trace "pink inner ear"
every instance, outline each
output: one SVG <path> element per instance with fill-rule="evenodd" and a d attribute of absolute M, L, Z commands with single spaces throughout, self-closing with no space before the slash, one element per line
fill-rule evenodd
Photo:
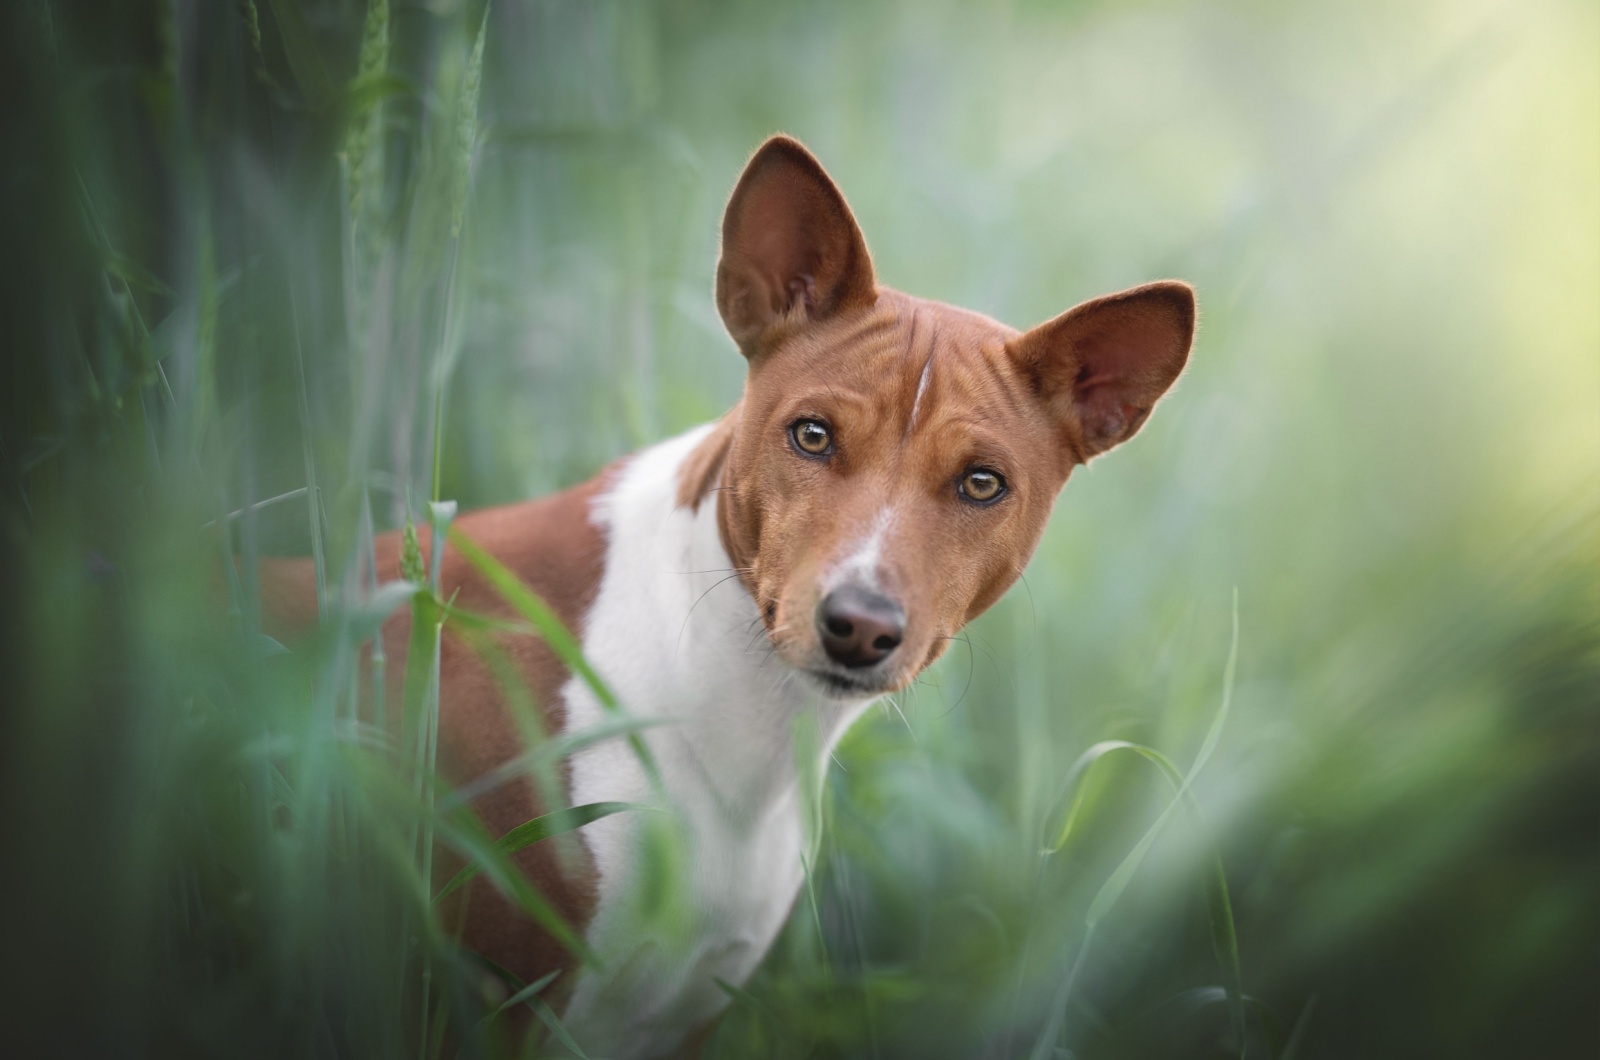
<path fill-rule="evenodd" d="M 1147 418 L 1152 407 L 1176 378 L 1185 363 L 1193 335 L 1194 312 L 1193 293 L 1186 285 L 1165 281 L 1082 304 L 1022 337 L 1017 356 L 1031 369 L 1047 401 L 1065 421 L 1081 459 L 1087 459 L 1132 437 Z"/>
<path fill-rule="evenodd" d="M 794 306 L 797 302 L 809 313 L 815 309 L 817 300 L 816 296 L 815 279 L 810 273 L 804 273 L 791 278 L 788 283 L 788 290 L 790 295 L 789 306 Z"/>
<path fill-rule="evenodd" d="M 1075 390 L 1080 422 L 1086 439 L 1092 450 L 1099 451 L 1121 440 L 1128 423 L 1139 411 L 1129 404 L 1117 400 L 1114 387 L 1107 385 L 1111 376 L 1098 376 L 1099 382 L 1092 381 L 1079 385 Z"/>
<path fill-rule="evenodd" d="M 1166 384 L 1140 379 L 1143 357 L 1149 348 L 1132 340 L 1132 335 L 1124 335 L 1119 343 L 1117 334 L 1093 333 L 1076 342 L 1073 350 L 1079 365 L 1073 388 L 1074 398 L 1087 440 L 1096 451 L 1108 448 L 1132 436 L 1148 414 L 1148 406 L 1138 405 L 1139 398 L 1153 389 L 1150 402 L 1159 397 Z M 1156 383 L 1155 388 L 1140 383 Z"/>
<path fill-rule="evenodd" d="M 756 301 L 776 316 L 787 312 L 799 301 L 809 312 L 819 307 L 818 272 L 824 273 L 824 283 L 837 279 L 849 262 L 852 233 L 828 200 L 827 189 L 804 179 L 803 175 L 773 163 L 749 186 L 732 230 L 725 233 L 725 257 L 732 263 L 742 263 L 762 289 Z"/>
<path fill-rule="evenodd" d="M 725 233 L 725 257 L 732 263 L 743 263 L 752 282 L 758 285 L 754 300 L 772 316 L 782 316 L 798 303 L 810 313 L 817 303 L 815 271 L 820 260 L 828 258 L 833 248 L 822 245 L 829 237 L 826 211 L 818 209 L 810 189 L 794 186 L 795 181 L 776 177 L 751 186 L 732 233 Z"/>
<path fill-rule="evenodd" d="M 874 289 L 871 266 L 862 237 L 843 198 L 817 162 L 798 142 L 780 137 L 770 141 L 753 157 L 733 194 L 724 219 L 722 256 L 718 270 L 718 306 L 731 333 L 748 355 L 773 326 L 788 321 L 790 312 L 798 306 L 809 320 L 819 320 L 853 301 L 869 299 Z"/>

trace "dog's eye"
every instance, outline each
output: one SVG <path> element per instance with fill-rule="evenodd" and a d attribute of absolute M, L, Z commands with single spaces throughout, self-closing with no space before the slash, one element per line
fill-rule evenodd
<path fill-rule="evenodd" d="M 961 495 L 974 502 L 985 504 L 995 502 L 1005 491 L 1005 481 L 999 473 L 983 468 L 968 470 L 962 479 L 959 488 Z"/>
<path fill-rule="evenodd" d="M 830 429 L 820 421 L 802 418 L 790 426 L 790 435 L 795 446 L 805 454 L 815 456 L 827 455 L 833 448 L 833 439 Z"/>

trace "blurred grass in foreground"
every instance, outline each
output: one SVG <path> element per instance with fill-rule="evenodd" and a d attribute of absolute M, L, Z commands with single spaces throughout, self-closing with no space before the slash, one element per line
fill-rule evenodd
<path fill-rule="evenodd" d="M 1586 3 L 1357 5 L 505 3 L 296 2 L 152 3 L 18 3 L 6 11 L 3 473 L 7 688 L 0 733 L 6 1041 L 21 1055 L 407 1055 L 459 1044 L 498 1056 L 514 1044 L 478 1027 L 483 972 L 429 928 L 419 830 L 453 827 L 418 801 L 416 757 L 354 709 L 355 649 L 374 603 L 360 560 L 370 531 L 427 518 L 426 498 L 492 504 L 577 481 L 622 452 L 718 414 L 738 396 L 741 367 L 709 300 L 719 209 L 745 154 L 777 128 L 810 142 L 852 199 L 886 283 L 1029 325 L 1093 294 L 1168 274 L 1197 283 L 1204 317 L 1191 371 L 1138 442 L 1072 482 L 1027 577 L 913 692 L 865 719 L 829 765 L 820 869 L 772 957 L 738 998 L 709 1055 L 1200 1057 L 1237 1055 L 1205 901 L 1214 843 L 1230 883 L 1252 1057 L 1581 1056 L 1594 1052 L 1600 965 L 1600 241 L 1600 14 Z M 1206 828 L 1174 816 L 1078 964 L 1095 896 L 1172 796 L 1147 760 L 1110 754 L 1085 779 L 1074 833 L 1054 856 L 1073 762 L 1106 739 L 1151 745 L 1187 770 L 1220 703 L 1234 586 L 1242 635 L 1227 727 L 1193 788 Z M 257 636 L 249 579 L 231 594 L 209 575 L 224 554 L 310 554 L 326 558 L 329 635 L 287 657 Z"/>

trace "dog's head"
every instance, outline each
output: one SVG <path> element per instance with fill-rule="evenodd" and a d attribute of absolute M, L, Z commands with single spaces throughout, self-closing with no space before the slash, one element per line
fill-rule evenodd
<path fill-rule="evenodd" d="M 1087 302 L 1025 333 L 986 317 L 877 286 L 864 239 L 840 191 L 810 153 L 794 140 L 777 136 L 758 149 L 735 188 L 725 213 L 715 295 L 724 323 L 749 362 L 745 393 L 729 424 L 718 497 L 721 535 L 781 657 L 835 697 L 857 698 L 902 688 L 941 654 L 956 631 L 995 602 L 1022 573 L 1071 469 L 1133 436 L 1185 365 L 1195 324 L 1194 292 L 1186 284 L 1162 281 Z"/>

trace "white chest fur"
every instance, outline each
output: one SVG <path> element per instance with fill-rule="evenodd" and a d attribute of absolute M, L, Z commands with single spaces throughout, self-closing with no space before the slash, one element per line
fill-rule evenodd
<path fill-rule="evenodd" d="M 714 504 L 708 499 L 696 512 L 677 506 L 678 468 L 710 429 L 704 426 L 638 454 L 623 468 L 610 492 L 596 502 L 592 517 L 607 533 L 607 564 L 582 637 L 584 652 L 631 716 L 666 720 L 644 732 L 667 795 L 684 820 L 688 850 L 677 886 L 686 890 L 687 914 L 669 926 L 641 914 L 640 817 L 633 812 L 597 821 L 583 831 L 599 875 L 597 907 L 586 936 L 605 968 L 582 970 L 564 1014 L 568 1027 L 594 1056 L 650 1057 L 671 1051 L 691 1028 L 716 1014 L 728 1001 L 714 979 L 740 984 L 752 973 L 784 922 L 803 881 L 801 807 L 795 755 L 795 726 L 815 724 L 823 755 L 866 704 L 826 700 L 770 652 L 754 602 L 736 577 L 718 535 Z M 653 800 L 649 782 L 628 744 L 615 740 L 579 752 L 571 762 L 572 803 Z M 606 720 L 602 706 L 584 683 L 573 678 L 565 688 L 566 732 L 582 732 Z"/>

